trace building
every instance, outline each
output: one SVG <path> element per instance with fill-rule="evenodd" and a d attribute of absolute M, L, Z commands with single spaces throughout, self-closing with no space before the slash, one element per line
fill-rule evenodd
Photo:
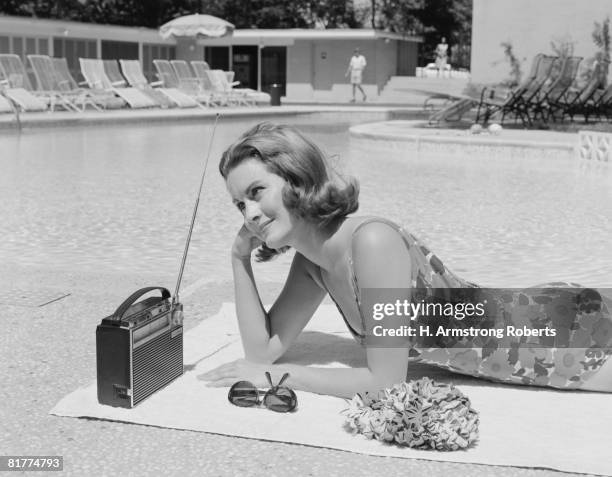
<path fill-rule="evenodd" d="M 344 75 L 354 48 L 359 47 L 367 59 L 368 65 L 364 73 L 363 83 L 367 94 L 373 97 L 377 95 L 390 77 L 400 75 L 415 76 L 419 37 L 405 37 L 396 34 L 368 29 L 350 29 L 316 30 L 294 29 L 262 30 L 258 29 L 236 30 L 232 36 L 219 39 L 181 40 L 163 40 L 157 30 L 20 17 L 0 16 L 0 53 L 14 53 L 26 60 L 27 54 L 45 54 L 66 58 L 73 75 L 80 77 L 78 58 L 139 59 L 149 80 L 156 79 L 152 59 L 205 59 L 212 68 L 235 71 L 235 79 L 241 82 L 241 86 L 267 91 L 273 83 L 280 84 L 288 100 L 332 100 L 350 96 L 350 85 Z"/>
<path fill-rule="evenodd" d="M 558 45 L 567 44 L 572 46 L 574 55 L 591 58 L 595 55 L 597 48 L 592 39 L 595 22 L 603 22 L 607 17 L 612 16 L 612 0 L 591 0 L 580 2 L 572 0 L 473 0 L 473 8 L 471 73 L 473 83 L 493 83 L 508 79 L 510 75 L 510 66 L 505 57 L 501 42 L 510 42 L 515 55 L 520 62 L 523 75 L 528 72 L 533 57 L 538 53 L 555 54 L 550 43 L 554 42 Z"/>

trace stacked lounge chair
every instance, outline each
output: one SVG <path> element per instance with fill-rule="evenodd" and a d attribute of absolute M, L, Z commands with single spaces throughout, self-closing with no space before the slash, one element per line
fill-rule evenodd
<path fill-rule="evenodd" d="M 583 115 L 584 113 L 586 118 L 589 115 L 593 115 L 600 119 L 604 116 L 609 120 L 612 118 L 612 82 L 603 90 L 597 90 L 589 104 L 584 105 Z"/>
<path fill-rule="evenodd" d="M 160 96 L 163 96 L 174 105 L 180 108 L 188 108 L 200 106 L 198 102 L 191 97 L 176 88 L 168 88 L 160 87 L 164 83 L 161 81 L 150 83 L 148 82 L 142 71 L 142 68 L 138 60 L 119 60 L 123 75 L 130 86 L 140 89 L 145 93 L 154 97 L 161 101 Z"/>
<path fill-rule="evenodd" d="M 112 84 L 123 88 L 132 86 L 122 73 L 117 60 L 112 59 L 110 60 L 103 60 L 104 69 L 108 77 Z M 154 92 L 152 95 L 149 91 L 139 89 L 144 95 L 148 97 L 158 106 L 165 108 L 169 108 L 174 107 L 174 103 L 169 100 L 166 96 L 161 93 L 157 96 Z"/>
<path fill-rule="evenodd" d="M 111 91 L 127 102 L 130 107 L 135 108 L 145 108 L 159 106 L 152 99 L 137 88 L 123 87 L 120 85 L 125 81 L 117 82 L 120 84 L 113 84 L 108 77 L 104 69 L 103 60 L 93 59 L 79 58 L 82 74 L 90 88 L 95 89 L 101 89 L 107 91 Z"/>
<path fill-rule="evenodd" d="M 32 88 L 24 68 L 22 72 L 14 71 L 14 68 L 19 69 L 13 60 L 16 55 L 2 54 L 0 57 L 0 86 L 2 89 L 2 94 L 8 98 L 22 111 L 45 111 L 50 101 L 46 98 L 40 98 L 23 86 L 29 86 L 30 90 Z M 21 60 L 18 56 L 17 58 L 21 64 Z"/>
<path fill-rule="evenodd" d="M 553 114 L 556 104 L 560 102 L 574 82 L 576 78 L 577 73 L 582 57 L 570 56 L 558 60 L 555 64 L 547 82 L 540 88 L 537 94 L 532 97 L 531 101 L 525 105 L 525 109 L 530 126 L 536 120 L 540 119 L 545 122 L 551 119 L 554 119 Z"/>
<path fill-rule="evenodd" d="M 82 86 L 86 85 L 86 81 L 78 84 L 70 72 L 66 58 L 50 58 L 55 70 L 62 83 L 63 87 L 73 91 L 82 91 L 90 97 L 92 102 L 96 105 L 96 109 L 100 108 L 105 109 L 115 109 L 125 107 L 127 103 L 121 98 L 115 95 L 113 92 L 95 88 L 83 88 Z"/>
<path fill-rule="evenodd" d="M 483 88 L 481 94 L 477 113 L 476 122 L 483 122 L 485 125 L 494 114 L 501 114 L 500 123 L 504 121 L 506 115 L 513 114 L 516 118 L 521 120 L 524 126 L 530 125 L 528 107 L 532 100 L 536 97 L 540 90 L 549 80 L 550 74 L 557 59 L 557 57 L 540 54 L 533 59 L 530 73 L 526 79 L 514 89 L 500 93 L 498 88 Z"/>
<path fill-rule="evenodd" d="M 36 88 L 34 88 L 24 65 L 20 57 L 13 54 L 4 54 L 0 56 L 0 62 L 12 80 L 17 82 L 16 86 L 22 87 L 47 103 L 51 111 L 54 111 L 57 106 L 69 111 L 78 111 L 77 107 L 73 104 L 68 96 L 57 88 L 56 82 L 52 80 L 46 81 L 48 78 L 39 76 L 37 70 L 34 70 L 36 78 Z"/>
<path fill-rule="evenodd" d="M 154 59 L 153 62 L 158 76 L 163 83 L 165 88 L 175 88 L 188 95 L 203 105 L 209 106 L 214 104 L 213 95 L 203 89 L 202 84 L 197 78 L 179 78 L 169 60 Z"/>
<path fill-rule="evenodd" d="M 270 104 L 270 94 L 249 88 L 237 88 L 235 87 L 241 83 L 238 81 L 233 81 L 234 76 L 234 72 L 232 71 L 227 72 L 222 70 L 210 70 L 210 73 L 215 77 L 219 88 L 229 94 L 237 95 L 239 97 L 248 105 L 254 105 L 258 103 L 263 103 Z"/>
<path fill-rule="evenodd" d="M 600 60 L 593 63 L 589 77 L 581 89 L 571 88 L 560 98 L 555 102 L 551 104 L 553 119 L 556 119 L 555 114 L 560 110 L 562 120 L 567 114 L 573 122 L 575 114 L 581 114 L 587 123 L 591 114 L 597 113 L 597 99 L 601 97 L 600 87 L 604 85 L 605 77 L 604 73 L 608 68 L 609 62 L 605 60 Z"/>
<path fill-rule="evenodd" d="M 253 100 L 247 97 L 246 93 L 241 91 L 233 90 L 231 86 L 227 86 L 226 82 L 221 77 L 226 78 L 225 73 L 221 70 L 207 70 L 203 72 L 203 76 L 209 84 L 215 95 L 223 100 L 224 104 L 240 106 L 241 105 L 253 105 L 255 104 Z"/>
<path fill-rule="evenodd" d="M 206 71 L 210 70 L 210 67 L 206 61 L 200 60 L 191 60 L 191 65 L 195 73 L 196 77 L 200 78 L 203 76 L 203 72 Z"/>
<path fill-rule="evenodd" d="M 62 76 L 56 69 L 54 63 L 50 57 L 46 55 L 28 55 L 28 59 L 36 76 L 38 87 L 44 91 L 49 91 L 55 94 L 66 108 L 79 112 L 84 111 L 87 105 L 91 105 L 95 109 L 99 111 L 102 109 L 96 103 L 91 93 L 81 88 L 73 88 L 70 82 L 62 77 Z"/>
<path fill-rule="evenodd" d="M 207 106 L 217 106 L 223 104 L 219 97 L 216 95 L 208 83 L 195 75 L 188 63 L 184 60 L 171 60 L 170 63 L 180 83 L 188 83 L 196 85 L 200 94 L 208 97 L 208 101 Z"/>

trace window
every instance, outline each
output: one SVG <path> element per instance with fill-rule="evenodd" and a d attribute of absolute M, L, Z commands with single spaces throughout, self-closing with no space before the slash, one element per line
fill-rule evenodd
<path fill-rule="evenodd" d="M 205 60 L 209 65 L 213 69 L 220 69 L 226 71 L 230 69 L 229 60 L 229 47 L 213 47 L 205 47 Z"/>
<path fill-rule="evenodd" d="M 130 42 L 102 40 L 102 48 L 101 57 L 104 59 L 139 59 L 139 50 L 138 43 Z"/>
<path fill-rule="evenodd" d="M 10 53 L 9 37 L 5 36 L 0 36 L 0 53 Z"/>

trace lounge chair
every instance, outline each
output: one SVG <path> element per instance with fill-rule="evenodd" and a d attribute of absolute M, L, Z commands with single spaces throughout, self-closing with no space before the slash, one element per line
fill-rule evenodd
<path fill-rule="evenodd" d="M 113 86 L 118 87 L 127 87 L 128 83 L 122 74 L 119 68 L 117 60 L 111 59 L 109 60 L 102 60 L 104 71 L 107 77 Z"/>
<path fill-rule="evenodd" d="M 231 87 L 229 89 L 223 82 L 219 83 L 217 76 L 211 77 L 211 69 L 206 61 L 198 60 L 192 60 L 191 64 L 197 78 L 201 80 L 204 84 L 206 89 L 214 92 L 224 104 L 245 102 L 243 103 L 248 104 L 253 102 L 246 99 L 235 98 L 236 91 L 231 91 L 233 87 L 241 83 L 238 81 L 234 81 L 234 71 L 223 71 Z M 254 90 L 250 90 L 249 91 L 254 92 Z"/>
<path fill-rule="evenodd" d="M 142 68 L 138 60 L 119 60 L 123 74 L 129 85 L 143 91 L 144 93 L 154 97 L 160 102 L 166 101 L 172 105 L 181 108 L 187 108 L 200 106 L 200 104 L 191 97 L 183 93 L 176 88 L 170 88 L 158 87 L 164 84 L 162 81 L 151 83 L 148 82 L 142 71 Z"/>
<path fill-rule="evenodd" d="M 191 60 L 191 65 L 196 75 L 196 77 L 200 78 L 203 76 L 203 72 L 206 71 L 210 70 L 210 67 L 206 61 L 200 60 Z"/>
<path fill-rule="evenodd" d="M 213 98 L 211 94 L 202 90 L 201 83 L 197 78 L 183 78 L 179 79 L 174 68 L 168 60 L 156 59 L 153 62 L 158 76 L 163 83 L 164 87 L 169 88 L 175 88 L 186 94 L 202 104 L 209 106 L 213 103 Z"/>
<path fill-rule="evenodd" d="M 235 88 L 241 83 L 238 81 L 233 81 L 234 72 L 227 72 L 220 70 L 211 70 L 211 73 L 217 77 L 221 88 L 225 91 L 245 98 L 247 104 L 265 103 L 269 104 L 271 98 L 269 94 L 249 88 Z"/>
<path fill-rule="evenodd" d="M 533 58 L 530 71 L 525 80 L 519 84 L 516 88 L 512 89 L 505 87 L 497 86 L 491 87 L 487 86 L 481 90 L 480 101 L 478 106 L 476 122 L 482 121 L 485 125 L 493 114 L 502 113 L 502 123 L 505 114 L 513 109 L 520 99 L 522 95 L 526 93 L 529 88 L 533 87 L 537 79 L 537 74 L 540 67 L 540 63 L 546 55 L 538 54 Z"/>
<path fill-rule="evenodd" d="M 461 120 L 464 115 L 478 105 L 479 101 L 477 98 L 463 97 L 441 109 L 432 113 L 428 120 L 428 125 L 435 125 L 442 122 L 457 121 Z"/>
<path fill-rule="evenodd" d="M 584 105 L 584 110 L 580 112 L 585 115 L 585 119 L 591 115 L 596 116 L 600 120 L 603 116 L 609 121 L 612 117 L 612 82 L 604 90 L 598 90 L 593 94 L 592 98 L 588 103 Z"/>
<path fill-rule="evenodd" d="M 493 115 L 501 114 L 500 122 L 503 123 L 505 118 L 508 114 L 513 114 L 516 119 L 520 119 L 525 127 L 530 125 L 528 110 L 528 106 L 532 100 L 549 79 L 554 64 L 557 60 L 557 57 L 540 54 L 537 54 L 532 63 L 530 73 L 525 80 L 518 86 L 512 90 L 505 90 L 500 94 L 499 88 L 492 88 L 486 87 L 482 90 L 477 112 L 476 122 L 486 124 Z"/>
<path fill-rule="evenodd" d="M 2 62 L 0 62 L 0 92 L 21 111 L 43 111 L 47 110 L 48 103 L 42 100 L 25 89 L 21 87 L 16 87 L 10 80 L 16 81 L 16 77 L 14 76 L 10 78 L 3 66 Z M 18 84 L 22 84 L 20 79 Z M 12 106 L 10 102 L 8 106 Z"/>
<path fill-rule="evenodd" d="M 199 81 L 203 84 L 207 91 L 211 92 L 214 101 L 221 106 L 236 106 L 243 102 L 233 93 L 226 91 L 218 81 L 217 76 L 210 70 L 199 70 Z"/>
<path fill-rule="evenodd" d="M 62 77 L 56 69 L 52 60 L 48 55 L 28 55 L 28 59 L 36 76 L 37 83 L 40 89 L 52 92 L 56 95 L 66 108 L 79 112 L 84 111 L 87 105 L 91 105 L 95 109 L 100 111 L 101 109 L 93 99 L 91 94 L 82 88 L 72 88 L 70 82 Z"/>
<path fill-rule="evenodd" d="M 171 60 L 170 63 L 180 83 L 184 82 L 197 85 L 199 94 L 204 96 L 208 95 L 209 98 L 207 106 L 215 106 L 220 104 L 219 98 L 214 93 L 208 83 L 195 75 L 188 63 L 184 60 Z"/>
<path fill-rule="evenodd" d="M 96 109 L 118 109 L 126 106 L 127 104 L 123 99 L 117 96 L 112 91 L 108 91 L 101 89 L 81 87 L 87 84 L 87 81 L 78 84 L 70 72 L 66 58 L 50 58 L 56 73 L 60 81 L 61 87 L 71 91 L 77 91 L 87 95 Z"/>
<path fill-rule="evenodd" d="M 561 112 L 561 119 L 563 119 L 566 115 L 570 117 L 570 121 L 573 121 L 576 114 L 582 114 L 586 123 L 591 113 L 596 113 L 596 104 L 597 92 L 604 84 L 604 71 L 608 69 L 609 61 L 594 61 L 593 68 L 587 81 L 581 89 L 571 88 L 560 98 L 555 102 L 551 104 L 553 119 L 555 114 L 559 111 Z"/>
<path fill-rule="evenodd" d="M 62 99 L 61 96 L 51 91 L 41 91 L 34 88 L 32 84 L 21 59 L 18 55 L 12 54 L 0 54 L 0 64 L 3 68 L 5 81 L 8 86 L 13 89 L 21 89 L 29 92 L 31 96 L 35 96 L 53 111 L 57 105 L 69 110 L 74 110 L 74 108 Z M 20 92 L 18 94 L 21 102 L 27 100 L 27 96 Z M 39 110 L 39 105 L 32 101 L 31 105 L 35 110 Z M 22 108 L 21 103 L 18 102 Z"/>
<path fill-rule="evenodd" d="M 131 108 L 142 108 L 155 107 L 158 105 L 149 97 L 136 88 L 127 87 L 123 87 L 119 84 L 113 84 L 108 77 L 104 69 L 104 65 L 102 60 L 94 59 L 79 58 L 82 74 L 90 88 L 101 89 L 108 91 L 112 91 L 126 101 Z"/>
<path fill-rule="evenodd" d="M 109 79 L 113 85 L 116 85 L 122 88 L 133 87 L 121 71 L 117 60 L 103 60 L 104 69 Z M 161 93 L 151 93 L 141 88 L 136 88 L 140 91 L 158 106 L 164 108 L 169 108 L 174 107 L 174 103 L 169 100 L 166 96 Z"/>
<path fill-rule="evenodd" d="M 575 81 L 579 65 L 583 57 L 570 56 L 563 59 L 558 70 L 551 73 L 551 80 L 543 85 L 538 92 L 525 107 L 530 123 L 540 118 L 544 123 L 551 119 L 554 119 L 553 112 L 556 107 L 555 105 L 562 101 L 562 99 Z"/>

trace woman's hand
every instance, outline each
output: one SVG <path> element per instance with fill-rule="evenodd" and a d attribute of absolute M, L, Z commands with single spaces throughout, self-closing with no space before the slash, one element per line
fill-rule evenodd
<path fill-rule="evenodd" d="M 244 225 L 243 225 L 239 231 L 234 241 L 232 248 L 232 256 L 241 259 L 250 258 L 252 251 L 261 245 L 264 242 L 259 238 Z"/>
<path fill-rule="evenodd" d="M 280 378 L 278 367 L 274 365 L 250 362 L 244 359 L 240 359 L 235 361 L 224 364 L 208 372 L 198 375 L 198 379 L 204 381 L 208 381 L 207 387 L 230 387 L 235 383 L 243 380 L 251 382 L 258 388 L 266 388 L 270 386 L 265 376 L 266 371 L 270 372 L 275 385 Z"/>

